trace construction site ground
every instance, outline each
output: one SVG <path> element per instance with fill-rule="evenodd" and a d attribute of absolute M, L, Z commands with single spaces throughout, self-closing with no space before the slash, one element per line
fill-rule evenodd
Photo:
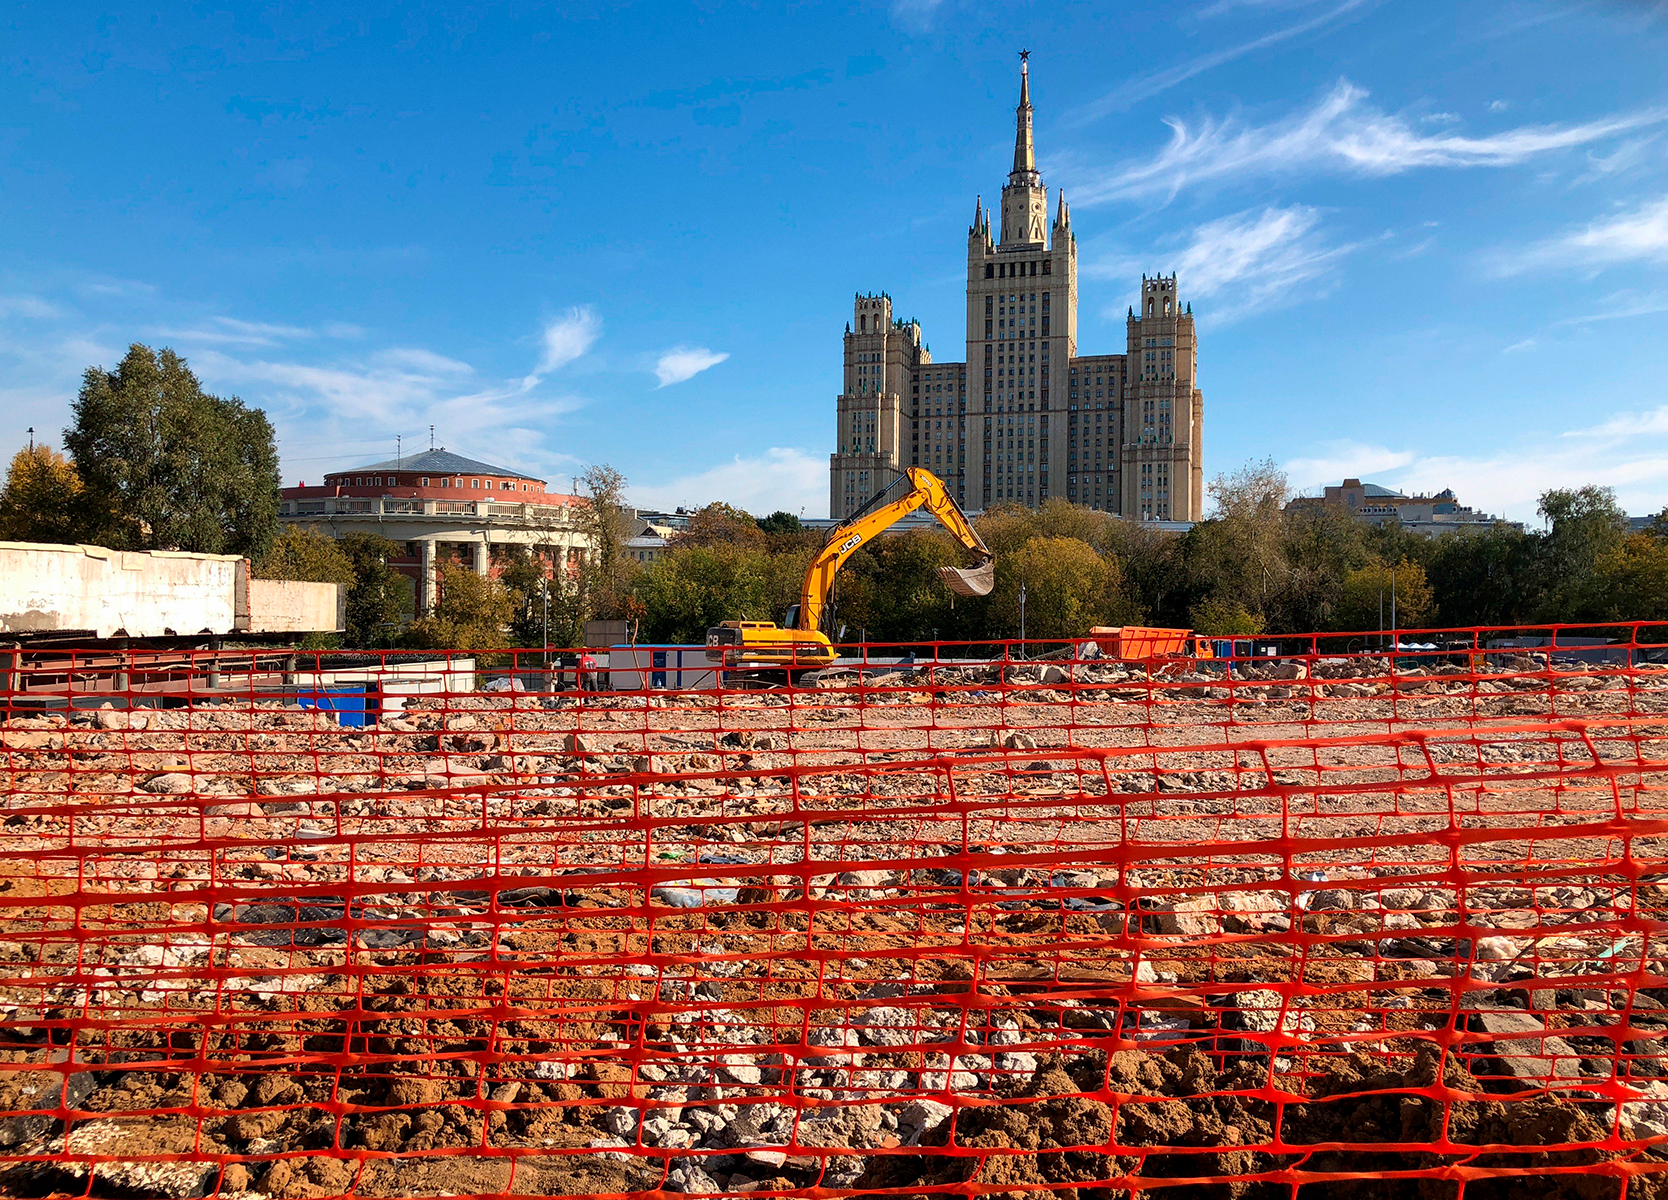
<path fill-rule="evenodd" d="M 0 865 L 0 1193 L 28 1196 L 798 1195 L 1277 1196 L 1656 1196 L 1668 1159 L 1668 987 L 1662 966 L 1668 670 L 1569 666 L 1540 658 L 1403 664 L 1361 655 L 1270 664 L 1248 671 L 1093 662 L 921 667 L 883 674 L 832 673 L 811 690 L 542 696 L 511 691 L 424 697 L 362 730 L 269 700 L 12 716 L 0 730 L 6 776 Z"/>

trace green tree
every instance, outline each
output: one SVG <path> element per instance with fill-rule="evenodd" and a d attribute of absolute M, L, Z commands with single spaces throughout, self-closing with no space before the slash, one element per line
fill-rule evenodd
<path fill-rule="evenodd" d="M 634 583 L 633 594 L 641 604 L 644 615 L 640 636 L 641 641 L 686 644 L 704 643 L 707 629 L 727 619 L 782 620 L 780 566 L 759 550 L 724 544 L 692 546 L 668 552 L 641 572 Z"/>
<path fill-rule="evenodd" d="M 1641 532 L 1630 536 L 1598 562 L 1599 591 L 1605 598 L 1606 618 L 1618 621 L 1668 621 L 1668 539 Z M 1649 640 L 1664 640 L 1664 631 L 1655 631 L 1647 636 Z"/>
<path fill-rule="evenodd" d="M 373 648 L 391 643 L 396 631 L 411 615 L 413 589 L 411 581 L 388 565 L 387 559 L 399 553 L 398 545 L 376 534 L 354 533 L 337 540 L 294 526 L 284 529 L 267 554 L 253 566 L 254 574 L 263 578 L 346 584 L 346 627 L 341 642 L 351 648 Z"/>
<path fill-rule="evenodd" d="M 947 640 L 978 637 L 985 601 L 955 597 L 937 574 L 940 566 L 964 566 L 965 552 L 955 540 L 941 531 L 913 530 L 900 535 L 882 538 L 852 556 L 836 582 L 837 620 L 848 625 L 853 639 L 864 631 L 872 642 L 918 642 L 937 637 Z"/>
<path fill-rule="evenodd" d="M 260 410 L 247 408 L 238 398 L 224 399 L 206 393 L 183 359 L 167 348 L 158 353 L 136 342 L 114 372 L 88 368 L 63 439 L 89 492 L 112 518 L 104 540 L 126 549 L 172 549 L 262 557 L 277 535 L 279 473 L 271 426 Z"/>
<path fill-rule="evenodd" d="M 761 531 L 772 536 L 795 535 L 801 533 L 803 526 L 798 517 L 786 511 L 778 511 L 756 521 Z"/>
<path fill-rule="evenodd" d="M 340 546 L 351 565 L 351 578 L 346 600 L 346 644 L 353 647 L 370 648 L 391 644 L 399 630 L 414 615 L 415 599 L 414 581 L 392 568 L 387 560 L 400 552 L 397 544 L 379 535 L 353 532 L 340 540 Z"/>
<path fill-rule="evenodd" d="M 500 649 L 507 644 L 507 628 L 514 617 L 514 602 L 509 592 L 498 580 L 477 574 L 473 569 L 448 560 L 441 568 L 439 575 L 439 598 L 431 613 L 412 622 L 407 628 L 402 640 L 408 645 L 428 649 Z"/>
<path fill-rule="evenodd" d="M 1284 629 L 1307 631 L 1334 628 L 1338 620 L 1338 609 L 1349 573 L 1372 563 L 1374 554 L 1368 548 L 1376 536 L 1383 540 L 1377 529 L 1366 525 L 1339 504 L 1300 505 L 1286 511 L 1284 553 L 1287 566 L 1284 586 L 1270 612 Z M 1400 539 L 1392 537 L 1389 544 L 1401 546 Z M 1417 535 L 1403 535 L 1418 541 Z"/>
<path fill-rule="evenodd" d="M 1549 530 L 1537 543 L 1537 619 L 1547 621 L 1576 621 L 1601 619 L 1608 606 L 1601 590 L 1600 562 L 1618 551 L 1628 533 L 1627 519 L 1610 488 L 1589 485 L 1578 489 L 1552 489 L 1541 495 L 1537 509 L 1548 522 Z"/>
<path fill-rule="evenodd" d="M 542 646 L 546 644 L 555 647 L 574 646 L 583 643 L 583 577 L 574 577 L 559 569 L 553 571 L 546 559 L 524 546 L 506 546 L 499 558 L 499 579 L 511 597 L 514 611 L 509 628 L 517 644 L 524 646 Z"/>
<path fill-rule="evenodd" d="M 1527 609 L 1535 602 L 1535 541 L 1520 530 L 1501 522 L 1485 529 L 1458 531 L 1436 539 L 1427 572 L 1437 607 L 1435 619 L 1443 627 L 1520 624 L 1529 619 Z"/>
<path fill-rule="evenodd" d="M 266 554 L 252 565 L 254 574 L 264 579 L 352 584 L 354 577 L 354 565 L 337 540 L 297 526 L 290 526 L 282 531 Z"/>
<path fill-rule="evenodd" d="M 0 540 L 54 543 L 75 543 L 89 540 L 99 525 L 88 511 L 88 498 L 74 464 L 45 445 L 19 450 L 11 462 L 0 498 Z"/>

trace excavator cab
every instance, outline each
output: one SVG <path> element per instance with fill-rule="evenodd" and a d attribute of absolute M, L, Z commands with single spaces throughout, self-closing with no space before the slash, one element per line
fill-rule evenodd
<path fill-rule="evenodd" d="M 800 682 L 835 660 L 832 642 L 822 630 L 837 572 L 853 552 L 920 507 L 927 507 L 976 558 L 972 568 L 939 567 L 940 577 L 954 593 L 965 596 L 986 596 L 994 586 L 994 558 L 940 479 L 924 469 L 913 467 L 840 526 L 836 527 L 806 571 L 799 603 L 790 607 L 782 624 L 731 619 L 707 631 L 707 659 L 724 665 L 731 678 L 760 682 Z M 907 481 L 911 490 L 886 504 L 889 493 Z"/>

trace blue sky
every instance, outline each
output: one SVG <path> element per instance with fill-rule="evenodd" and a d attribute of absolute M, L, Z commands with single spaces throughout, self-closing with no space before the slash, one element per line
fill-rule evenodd
<path fill-rule="evenodd" d="M 55 441 L 85 366 L 113 366 L 131 340 L 176 347 L 212 388 L 266 408 L 277 426 L 288 484 L 428 443 L 539 472 L 558 486 L 594 460 L 617 465 L 642 504 L 731 502 L 824 515 L 842 332 L 854 291 L 887 289 L 944 361 L 962 357 L 964 244 L 975 193 L 996 196 L 1010 162 L 1018 48 L 1030 48 L 1039 160 L 1049 187 L 1066 186 L 1081 247 L 1080 351 L 1122 350 L 1124 313 L 1143 271 L 1175 271 L 1200 323 L 1207 476 L 1270 455 L 1306 490 L 1351 474 L 1410 489 L 1452 486 L 1464 501 L 1526 519 L 1546 486 L 1610 484 L 1634 513 L 1668 502 L 1668 10 L 1642 1 L 1215 0 L 1146 6 L 901 0 L 889 4 L 533 6 L 265 5 L 11 5 L 0 34 L 0 438 L 15 447 L 30 426 Z"/>

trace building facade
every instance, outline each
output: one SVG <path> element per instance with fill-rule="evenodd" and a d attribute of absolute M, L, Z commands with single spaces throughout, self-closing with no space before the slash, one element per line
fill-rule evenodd
<path fill-rule="evenodd" d="M 412 580 L 415 614 L 426 614 L 436 602 L 438 566 L 450 559 L 485 575 L 492 574 L 510 546 L 524 546 L 550 569 L 577 572 L 593 548 L 584 497 L 547 492 L 546 483 L 528 474 L 466 458 L 442 448 L 326 475 L 323 486 L 302 485 L 280 491 L 280 520 L 336 539 L 354 532 L 378 534 L 394 542 L 404 552 L 389 559 L 389 565 Z"/>
<path fill-rule="evenodd" d="M 1320 497 L 1299 497 L 1288 503 L 1288 509 L 1302 509 L 1325 505 L 1346 509 L 1359 520 L 1372 525 L 1396 524 L 1407 530 L 1427 535 L 1439 535 L 1465 529 L 1488 528 L 1501 523 L 1522 532 L 1522 524 L 1479 511 L 1459 503 L 1452 489 L 1445 489 L 1433 495 L 1406 495 L 1396 490 L 1355 478 L 1347 478 L 1339 485 L 1326 485 Z"/>
<path fill-rule="evenodd" d="M 1129 309 L 1123 354 L 1079 355 L 1077 246 L 1064 193 L 1057 195 L 1051 222 L 1046 188 L 1036 166 L 1027 64 L 1022 63 L 1013 166 L 996 215 L 977 199 L 967 247 L 966 350 L 963 362 L 933 362 L 917 322 L 897 319 L 888 294 L 858 294 L 844 340 L 843 387 L 837 401 L 837 447 L 830 460 L 830 517 L 846 518 L 899 477 L 907 466 L 923 466 L 944 479 L 964 509 L 1012 503 L 1035 507 L 1051 497 L 1140 520 L 1194 521 L 1203 515 L 1202 394 L 1197 385 L 1197 343 L 1190 305 L 1183 307 L 1175 274 L 1142 279 L 1140 308 Z M 992 235 L 992 215 L 1000 216 L 999 236 Z"/>

